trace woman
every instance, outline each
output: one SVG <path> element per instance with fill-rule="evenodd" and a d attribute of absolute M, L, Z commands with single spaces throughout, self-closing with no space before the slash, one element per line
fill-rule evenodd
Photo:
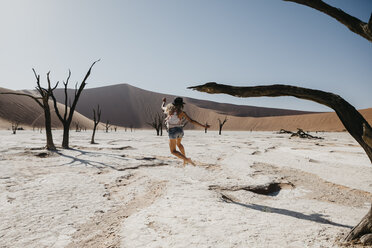
<path fill-rule="evenodd" d="M 183 159 L 184 163 L 184 167 L 188 163 L 195 165 L 191 159 L 186 157 L 185 150 L 181 142 L 184 134 L 183 129 L 183 125 L 182 121 L 185 119 L 189 121 L 190 123 L 198 125 L 204 128 L 209 128 L 209 125 L 203 125 L 196 121 L 190 118 L 183 110 L 184 103 L 182 97 L 178 97 L 174 99 L 173 104 L 169 104 L 165 107 L 166 98 L 163 98 L 163 102 L 161 107 L 167 115 L 166 119 L 166 124 L 168 129 L 169 137 L 169 145 L 171 153 L 179 158 Z M 176 146 L 179 148 L 180 152 L 176 150 Z"/>

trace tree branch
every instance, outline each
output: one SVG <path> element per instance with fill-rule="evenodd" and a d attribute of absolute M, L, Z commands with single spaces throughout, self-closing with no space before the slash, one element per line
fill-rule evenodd
<path fill-rule="evenodd" d="M 283 0 L 286 1 L 293 2 L 299 4 L 307 6 L 317 10 L 326 14 L 332 17 L 347 27 L 348 29 L 357 34 L 372 42 L 372 28 L 371 17 L 368 24 L 362 21 L 357 18 L 346 13 L 340 9 L 334 7 L 320 0 Z"/>
<path fill-rule="evenodd" d="M 76 91 L 76 86 L 75 89 L 75 97 L 71 107 L 70 106 L 70 111 L 68 119 L 71 120 L 75 109 L 79 98 L 86 84 L 86 81 L 88 78 L 90 76 L 92 67 L 98 62 L 100 61 L 100 59 L 94 62 L 93 62 L 84 78 L 77 92 Z"/>
<path fill-rule="evenodd" d="M 285 96 L 292 96 L 303 99 L 309 100 L 328 106 L 334 110 L 347 130 L 363 148 L 372 162 L 372 148 L 366 143 L 362 137 L 363 133 L 363 124 L 367 130 L 371 130 L 371 127 L 361 114 L 350 104 L 338 95 L 332 93 L 288 85 L 282 85 L 278 84 L 274 85 L 243 87 L 237 87 L 210 82 L 203 85 L 196 86 L 188 88 L 195 90 L 212 94 L 223 93 L 238 97 L 257 97 L 266 96 L 270 97 Z"/>
<path fill-rule="evenodd" d="M 9 92 L 3 92 L 1 93 L 0 94 L 8 95 L 6 94 L 10 95 L 14 95 L 25 96 L 32 98 L 40 107 L 44 109 L 44 108 L 43 104 L 38 101 L 44 99 L 41 97 L 37 97 L 27 94 L 23 93 Z"/>
<path fill-rule="evenodd" d="M 55 94 L 51 94 L 51 95 L 53 102 L 55 111 L 57 116 L 62 123 L 64 123 L 64 120 L 60 114 L 59 110 L 57 106 L 57 101 L 54 95 Z"/>

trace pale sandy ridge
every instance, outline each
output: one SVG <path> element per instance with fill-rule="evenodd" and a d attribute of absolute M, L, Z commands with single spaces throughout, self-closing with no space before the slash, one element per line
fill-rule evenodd
<path fill-rule="evenodd" d="M 289 113 L 294 114 L 296 111 L 262 108 L 216 103 L 211 102 L 185 98 L 186 103 L 185 107 L 185 111 L 193 118 L 204 124 L 207 122 L 211 125 L 211 130 L 218 130 L 218 119 L 223 120 L 226 116 L 228 120 L 223 128 L 224 130 L 261 131 L 276 131 L 283 129 L 295 131 L 298 128 L 308 131 L 345 131 L 344 126 L 334 112 L 328 113 L 317 113 L 296 115 L 284 115 Z M 129 85 L 118 85 L 114 86 L 92 89 L 84 90 L 76 109 L 92 119 L 93 114 L 93 110 L 99 103 L 102 110 L 102 122 L 109 120 L 113 125 L 126 126 L 131 126 L 150 129 L 151 127 L 146 123 L 151 121 L 151 116 L 160 111 L 161 100 L 162 96 L 168 96 L 168 102 L 172 101 L 173 96 L 161 94 L 143 90 Z M 10 129 L 12 120 L 21 120 L 21 125 L 25 126 L 29 128 L 35 126 L 43 126 L 43 114 L 42 110 L 32 99 L 25 97 L 9 95 L 0 95 L 0 129 Z M 76 123 L 85 128 L 91 129 L 93 125 L 93 121 L 75 111 L 73 123 L 71 129 L 75 128 Z M 372 123 L 372 108 L 361 110 L 359 111 L 369 123 Z M 61 128 L 61 124 L 53 112 L 52 120 L 54 128 Z M 186 129 L 200 129 L 199 127 L 187 124 Z M 252 115 L 255 116 L 266 116 L 268 117 L 248 117 Z M 285 116 L 267 116 L 268 115 L 283 115 Z M 0 92 L 8 90 L 0 88 Z M 63 106 L 59 104 L 60 110 Z M 104 127 L 100 124 L 100 128 Z"/>
<path fill-rule="evenodd" d="M 44 113 L 42 108 L 31 98 L 26 96 L 8 95 L 0 95 L 0 129 L 7 129 L 11 128 L 11 123 L 19 121 L 21 126 L 29 129 L 35 127 L 44 127 Z M 75 128 L 77 122 L 81 126 L 89 129 L 93 128 L 93 123 L 91 120 L 75 111 L 72 123 L 71 128 Z M 50 101 L 49 105 L 51 109 L 52 117 L 52 126 L 55 128 L 61 128 L 62 126 L 54 111 L 53 107 L 53 103 L 54 102 Z M 63 117 L 64 111 L 64 105 L 58 103 L 57 105 Z M 14 91 L 8 90 L 0 87 L 0 92 L 16 92 Z"/>
<path fill-rule="evenodd" d="M 338 238 L 351 229 L 367 212 L 372 200 L 371 167 L 368 157 L 348 133 L 322 133 L 323 140 L 304 140 L 270 132 L 224 132 L 221 137 L 215 132 L 186 131 L 183 141 L 187 153 L 199 166 L 182 168 L 182 162 L 170 155 L 167 136 L 158 137 L 151 131 L 97 133 L 96 140 L 99 144 L 90 145 L 90 132 L 71 133 L 71 144 L 73 149 L 51 153 L 42 149 L 45 137 L 37 132 L 25 131 L 13 135 L 6 131 L 0 131 L 1 138 L 0 149 L 0 232 L 1 247 L 240 247 L 339 247 Z M 277 182 L 292 186 L 270 195 L 255 194 L 245 188 Z M 62 139 L 62 130 L 55 132 L 56 143 Z"/>

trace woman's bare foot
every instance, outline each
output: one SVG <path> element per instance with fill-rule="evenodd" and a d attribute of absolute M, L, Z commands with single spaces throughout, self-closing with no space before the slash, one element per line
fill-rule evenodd
<path fill-rule="evenodd" d="M 188 163 L 194 165 L 192 166 L 196 166 L 196 165 L 190 158 L 186 158 L 188 159 L 184 160 L 184 165 L 186 165 Z"/>

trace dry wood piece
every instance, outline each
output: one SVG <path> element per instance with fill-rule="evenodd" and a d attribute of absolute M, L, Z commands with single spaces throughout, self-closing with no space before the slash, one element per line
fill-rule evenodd
<path fill-rule="evenodd" d="M 308 133 L 305 132 L 301 129 L 297 129 L 299 130 L 295 133 L 293 133 L 292 132 L 291 137 L 297 137 L 311 139 L 324 139 L 324 138 L 316 136 L 313 136 Z"/>
<path fill-rule="evenodd" d="M 286 129 L 282 129 L 277 133 L 280 134 L 293 134 L 293 132 L 292 131 L 284 130 Z"/>

